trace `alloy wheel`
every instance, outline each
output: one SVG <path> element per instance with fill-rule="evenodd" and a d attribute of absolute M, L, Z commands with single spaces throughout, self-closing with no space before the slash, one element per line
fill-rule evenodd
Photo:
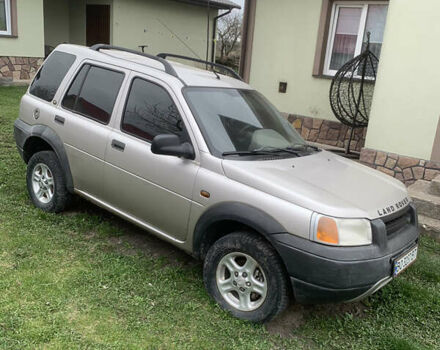
<path fill-rule="evenodd" d="M 258 309 L 265 301 L 267 293 L 267 280 L 264 271 L 255 259 L 246 254 L 238 252 L 234 252 L 224 256 L 219 262 L 216 273 L 216 280 L 218 289 L 223 298 L 232 306 L 238 310 L 248 312 Z"/>
<path fill-rule="evenodd" d="M 34 193 L 36 197 L 40 202 L 45 204 L 49 203 L 52 199 L 54 195 L 55 189 L 55 184 L 54 180 L 53 175 L 48 166 L 42 163 L 38 163 L 34 168 L 32 174 L 32 188 Z"/>

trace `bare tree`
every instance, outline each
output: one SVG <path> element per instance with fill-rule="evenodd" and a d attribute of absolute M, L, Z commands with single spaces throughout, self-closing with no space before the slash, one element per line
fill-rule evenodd
<path fill-rule="evenodd" d="M 242 30 L 242 17 L 239 13 L 235 13 L 221 18 L 219 22 L 218 29 L 218 44 L 220 56 L 220 60 L 223 61 L 232 53 L 239 43 L 241 38 Z"/>

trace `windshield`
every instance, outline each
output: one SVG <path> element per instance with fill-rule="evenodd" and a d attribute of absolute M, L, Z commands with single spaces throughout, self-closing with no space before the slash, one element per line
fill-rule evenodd
<path fill-rule="evenodd" d="M 185 88 L 185 96 L 211 151 L 215 156 L 230 155 L 242 152 L 253 152 L 274 149 L 287 149 L 291 147 L 305 146 L 305 142 L 292 126 L 276 109 L 270 102 L 255 90 L 242 90 L 226 88 L 192 88 Z"/>

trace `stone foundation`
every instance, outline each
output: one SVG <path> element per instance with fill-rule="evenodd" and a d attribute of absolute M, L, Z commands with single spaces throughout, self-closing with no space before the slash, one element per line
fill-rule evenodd
<path fill-rule="evenodd" d="M 362 164 L 367 165 L 394 177 L 405 183 L 405 185 L 410 186 L 418 180 L 424 180 L 431 181 L 438 175 L 440 175 L 440 163 L 431 161 L 423 160 L 374 150 L 365 148 L 361 152 L 360 160 Z"/>
<path fill-rule="evenodd" d="M 347 126 L 339 122 L 320 119 L 301 116 L 290 114 L 292 115 L 284 115 L 306 141 L 315 142 L 341 148 L 346 148 L 350 135 L 351 129 Z M 350 150 L 360 152 L 363 147 L 364 147 L 367 128 L 358 128 L 360 129 L 355 129 L 352 141 L 351 140 Z"/>
<path fill-rule="evenodd" d="M 37 71 L 43 62 L 43 58 L 21 57 L 16 57 L 4 56 L 0 58 L 0 84 L 6 84 L 16 82 L 30 81 L 35 75 Z"/>

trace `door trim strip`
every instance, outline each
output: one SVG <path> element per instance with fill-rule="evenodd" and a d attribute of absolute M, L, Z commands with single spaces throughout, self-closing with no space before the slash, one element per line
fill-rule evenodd
<path fill-rule="evenodd" d="M 171 243 L 183 244 L 186 242 L 177 239 L 140 220 L 130 215 L 91 195 L 81 190 L 75 189 L 75 193 L 86 198 L 94 203 L 99 206 L 110 211 L 115 214 L 127 220 L 140 227 L 145 229 L 162 238 L 163 238 Z"/>

